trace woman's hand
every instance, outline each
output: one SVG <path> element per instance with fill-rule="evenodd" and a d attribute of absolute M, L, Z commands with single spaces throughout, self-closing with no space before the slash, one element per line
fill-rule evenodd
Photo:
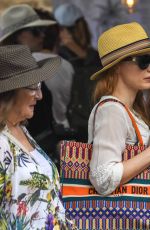
<path fill-rule="evenodd" d="M 87 53 L 85 50 L 76 43 L 71 34 L 68 30 L 64 28 L 64 30 L 63 28 L 60 32 L 60 36 L 61 44 L 65 46 L 69 49 L 79 57 L 84 59 L 86 57 Z"/>

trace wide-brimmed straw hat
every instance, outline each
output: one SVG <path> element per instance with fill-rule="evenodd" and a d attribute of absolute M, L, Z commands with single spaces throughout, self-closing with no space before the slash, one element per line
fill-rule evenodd
<path fill-rule="evenodd" d="M 45 80 L 54 76 L 57 71 L 58 70 L 61 63 L 61 58 L 59 57 L 55 57 L 43 60 L 44 61 L 36 62 L 32 55 L 30 51 L 30 50 L 27 46 L 21 45 L 11 45 L 7 46 L 4 46 L 0 47 L 0 93 L 12 90 L 14 89 L 26 87 L 37 83 Z"/>
<path fill-rule="evenodd" d="M 101 76 L 101 73 L 107 70 L 115 65 L 121 61 L 125 58 L 131 56 L 135 56 L 150 53 L 150 39 L 147 34 L 143 28 L 139 23 L 133 22 L 132 23 L 124 24 L 116 26 L 106 31 L 99 37 L 98 44 L 98 50 L 101 61 L 102 67 L 100 70 L 91 76 L 91 80 L 94 80 Z"/>
<path fill-rule="evenodd" d="M 26 4 L 17 4 L 19 5 L 14 5 L 8 8 L 4 11 L 2 13 L 0 17 L 0 42 L 7 38 L 7 37 L 11 35 L 17 31 L 22 29 L 25 28 L 32 27 L 47 26 L 51 25 L 56 24 L 56 21 L 50 20 L 40 19 L 40 18 L 34 9 L 30 6 Z"/>

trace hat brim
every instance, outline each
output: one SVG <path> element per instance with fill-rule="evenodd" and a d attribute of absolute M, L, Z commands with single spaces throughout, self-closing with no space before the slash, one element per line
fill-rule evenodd
<path fill-rule="evenodd" d="M 143 54 L 149 54 L 150 52 L 150 47 L 148 48 L 147 48 L 140 50 L 128 53 L 128 54 L 122 56 L 116 60 L 107 65 L 95 73 L 89 78 L 92 80 L 97 80 L 98 78 L 99 76 L 100 78 L 100 74 L 109 69 L 121 61 L 125 58 L 131 56 L 135 56 Z"/>
<path fill-rule="evenodd" d="M 47 79 L 54 77 L 56 72 L 58 71 L 61 63 L 61 59 L 59 56 L 57 57 L 50 58 L 37 62 L 38 66 L 38 68 L 29 71 L 15 76 L 10 78 L 4 79 L 6 80 L 1 81 L 0 86 L 0 93 L 12 90 L 29 86 L 36 83 L 41 82 Z"/>
<path fill-rule="evenodd" d="M 36 20 L 32 22 L 28 23 L 24 25 L 21 25 L 20 27 L 12 29 L 9 33 L 6 34 L 1 37 L 0 38 L 0 42 L 1 42 L 8 37 L 18 31 L 25 28 L 32 27 L 37 27 L 48 26 L 57 24 L 57 22 L 52 20 L 43 20 L 37 19 L 39 20 Z"/>

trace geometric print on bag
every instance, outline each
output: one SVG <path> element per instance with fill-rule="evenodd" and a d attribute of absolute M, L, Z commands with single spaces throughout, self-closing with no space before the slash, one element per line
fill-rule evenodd
<path fill-rule="evenodd" d="M 99 206 L 93 207 L 91 201 L 91 206 L 87 208 L 84 202 L 81 203 L 81 201 L 76 201 L 76 208 L 71 208 L 71 207 L 67 209 L 67 213 L 75 222 L 79 229 L 84 230 L 109 230 L 107 229 L 116 230 L 149 230 L 150 228 L 150 213 L 148 209 L 143 209 L 143 210 L 138 207 L 134 208 L 135 204 L 130 202 L 131 208 L 123 207 L 113 208 L 111 205 L 108 207 L 103 206 L 101 207 L 97 204 Z M 67 208 L 67 201 L 65 204 L 65 208 Z M 95 221 L 93 223 L 93 217 Z"/>
<path fill-rule="evenodd" d="M 92 152 L 92 145 L 86 143 L 82 143 L 63 141 L 61 147 L 61 159 L 60 163 L 61 167 L 60 176 L 61 174 L 62 190 L 63 200 L 66 210 L 70 217 L 74 220 L 77 227 L 82 230 L 150 230 L 150 194 L 149 196 L 150 188 L 150 169 L 148 168 L 141 173 L 128 183 L 125 188 L 121 190 L 121 187 L 118 191 L 124 191 L 124 194 L 113 195 L 109 196 L 105 199 L 95 195 L 94 189 L 87 186 L 91 186 L 88 179 L 89 177 L 89 162 L 91 158 Z M 145 146 L 135 145 L 127 145 L 123 155 L 123 159 L 126 160 L 131 158 L 136 155 L 140 154 L 145 148 Z M 135 188 L 138 188 L 139 193 L 135 192 Z M 88 189 L 90 189 L 90 193 L 87 194 Z"/>

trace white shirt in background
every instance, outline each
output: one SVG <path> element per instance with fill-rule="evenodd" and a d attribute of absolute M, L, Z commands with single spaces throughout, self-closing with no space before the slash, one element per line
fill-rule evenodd
<path fill-rule="evenodd" d="M 52 110 L 54 119 L 57 124 L 61 124 L 62 125 L 66 128 L 69 128 L 69 124 L 68 120 L 66 116 L 67 108 L 70 101 L 71 95 L 72 83 L 74 74 L 74 70 L 72 65 L 66 60 L 62 58 L 61 59 L 61 65 L 57 73 L 51 78 L 45 81 L 45 83 L 47 87 L 50 91 L 52 95 Z M 37 60 L 35 61 L 40 61 L 49 58 L 54 57 L 58 56 L 57 55 L 49 53 L 35 52 L 36 53 L 32 53 L 33 57 Z"/>

